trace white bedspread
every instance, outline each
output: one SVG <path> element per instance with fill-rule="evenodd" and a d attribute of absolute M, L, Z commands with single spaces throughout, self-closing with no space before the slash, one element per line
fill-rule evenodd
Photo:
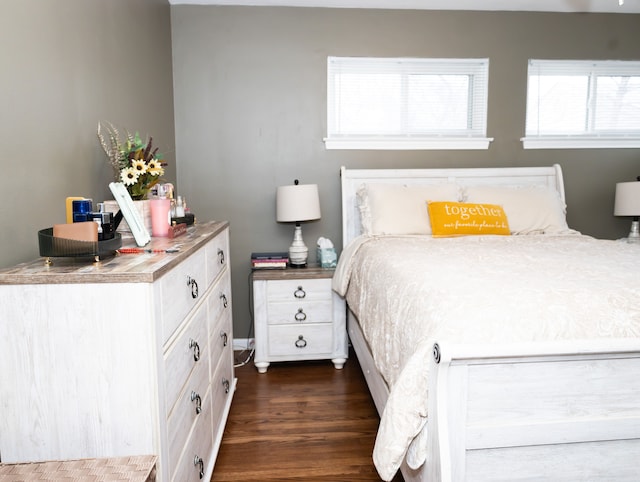
<path fill-rule="evenodd" d="M 406 454 L 410 466 L 418 468 L 426 457 L 426 436 L 417 437 L 426 423 L 427 407 L 426 372 L 433 342 L 502 343 L 565 339 L 640 337 L 640 276 L 638 272 L 640 246 L 623 242 L 596 240 L 587 236 L 574 234 L 562 236 L 475 236 L 439 239 L 423 236 L 359 237 L 343 251 L 334 279 L 334 290 L 343 295 L 360 322 L 363 333 L 368 341 L 377 367 L 390 387 L 390 395 L 382 417 L 374 451 L 374 461 L 382 479 L 391 480 Z"/>

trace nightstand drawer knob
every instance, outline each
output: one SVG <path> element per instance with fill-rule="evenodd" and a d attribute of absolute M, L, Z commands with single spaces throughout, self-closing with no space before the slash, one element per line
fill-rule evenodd
<path fill-rule="evenodd" d="M 299 322 L 302 322 L 306 320 L 307 316 L 304 312 L 302 308 L 299 308 L 297 313 L 294 316 L 295 320 Z"/>
<path fill-rule="evenodd" d="M 222 385 L 226 394 L 228 394 L 230 390 L 230 383 L 228 379 L 224 378 L 222 380 Z"/>
<path fill-rule="evenodd" d="M 225 255 L 223 250 L 222 249 L 218 249 L 218 253 L 217 251 L 219 262 L 221 265 L 225 263 Z"/>
<path fill-rule="evenodd" d="M 223 293 L 220 294 L 220 298 L 222 301 L 223 307 L 226 308 L 228 307 L 228 300 L 225 294 Z"/>
<path fill-rule="evenodd" d="M 297 290 L 294 292 L 294 296 L 297 298 L 305 298 L 306 294 L 307 293 L 303 290 L 302 286 L 298 286 Z"/>
<path fill-rule="evenodd" d="M 296 340 L 295 345 L 298 348 L 304 348 L 307 346 L 307 342 L 304 338 L 303 335 L 299 335 L 298 339 Z"/>
<path fill-rule="evenodd" d="M 201 399 L 200 395 L 194 391 L 192 391 L 191 394 L 191 401 L 196 403 L 195 404 L 195 408 L 196 414 L 200 414 L 202 410 Z"/>
<path fill-rule="evenodd" d="M 220 336 L 222 340 L 223 346 L 224 347 L 226 347 L 228 343 L 228 336 L 226 332 L 222 331 L 221 333 L 220 331 Z"/>

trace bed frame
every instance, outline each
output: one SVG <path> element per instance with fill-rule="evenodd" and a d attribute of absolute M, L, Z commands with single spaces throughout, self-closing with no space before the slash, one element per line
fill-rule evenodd
<path fill-rule="evenodd" d="M 493 481 L 638 481 L 640 476 L 638 461 L 640 454 L 640 339 L 498 345 L 434 345 L 430 366 L 429 391 L 428 451 L 427 462 L 416 472 L 403 463 L 401 470 L 406 482 Z M 343 247 L 360 234 L 360 224 L 355 192 L 364 183 L 428 184 L 454 182 L 465 185 L 544 185 L 556 189 L 564 200 L 564 187 L 560 165 L 550 167 L 469 169 L 369 170 L 341 169 L 343 230 Z M 377 370 L 355 315 L 348 309 L 348 332 L 378 411 L 381 415 L 390 391 Z"/>

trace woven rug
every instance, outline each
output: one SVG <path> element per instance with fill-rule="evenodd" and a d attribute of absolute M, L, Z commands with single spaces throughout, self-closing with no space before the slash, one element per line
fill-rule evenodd
<path fill-rule="evenodd" d="M 45 481 L 72 482 L 107 482 L 116 481 L 139 482 L 155 482 L 155 456 L 132 456 L 126 457 L 57 461 L 10 464 L 0 464 L 0 482 L 22 482 Z"/>

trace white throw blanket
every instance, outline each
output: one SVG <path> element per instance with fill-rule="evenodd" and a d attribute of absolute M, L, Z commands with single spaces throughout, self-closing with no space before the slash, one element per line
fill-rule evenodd
<path fill-rule="evenodd" d="M 390 388 L 390 395 L 382 416 L 374 452 L 374 462 L 383 480 L 391 480 L 406 454 L 410 467 L 418 468 L 426 458 L 427 368 L 434 341 L 461 343 L 504 343 L 572 339 L 640 337 L 640 280 L 637 264 L 640 259 L 640 246 L 614 241 L 597 240 L 587 236 L 573 234 L 561 236 L 540 235 L 524 236 L 474 236 L 436 239 L 429 236 L 399 236 L 359 237 L 343 251 L 334 278 L 334 290 L 343 296 L 359 320 L 378 369 Z"/>

